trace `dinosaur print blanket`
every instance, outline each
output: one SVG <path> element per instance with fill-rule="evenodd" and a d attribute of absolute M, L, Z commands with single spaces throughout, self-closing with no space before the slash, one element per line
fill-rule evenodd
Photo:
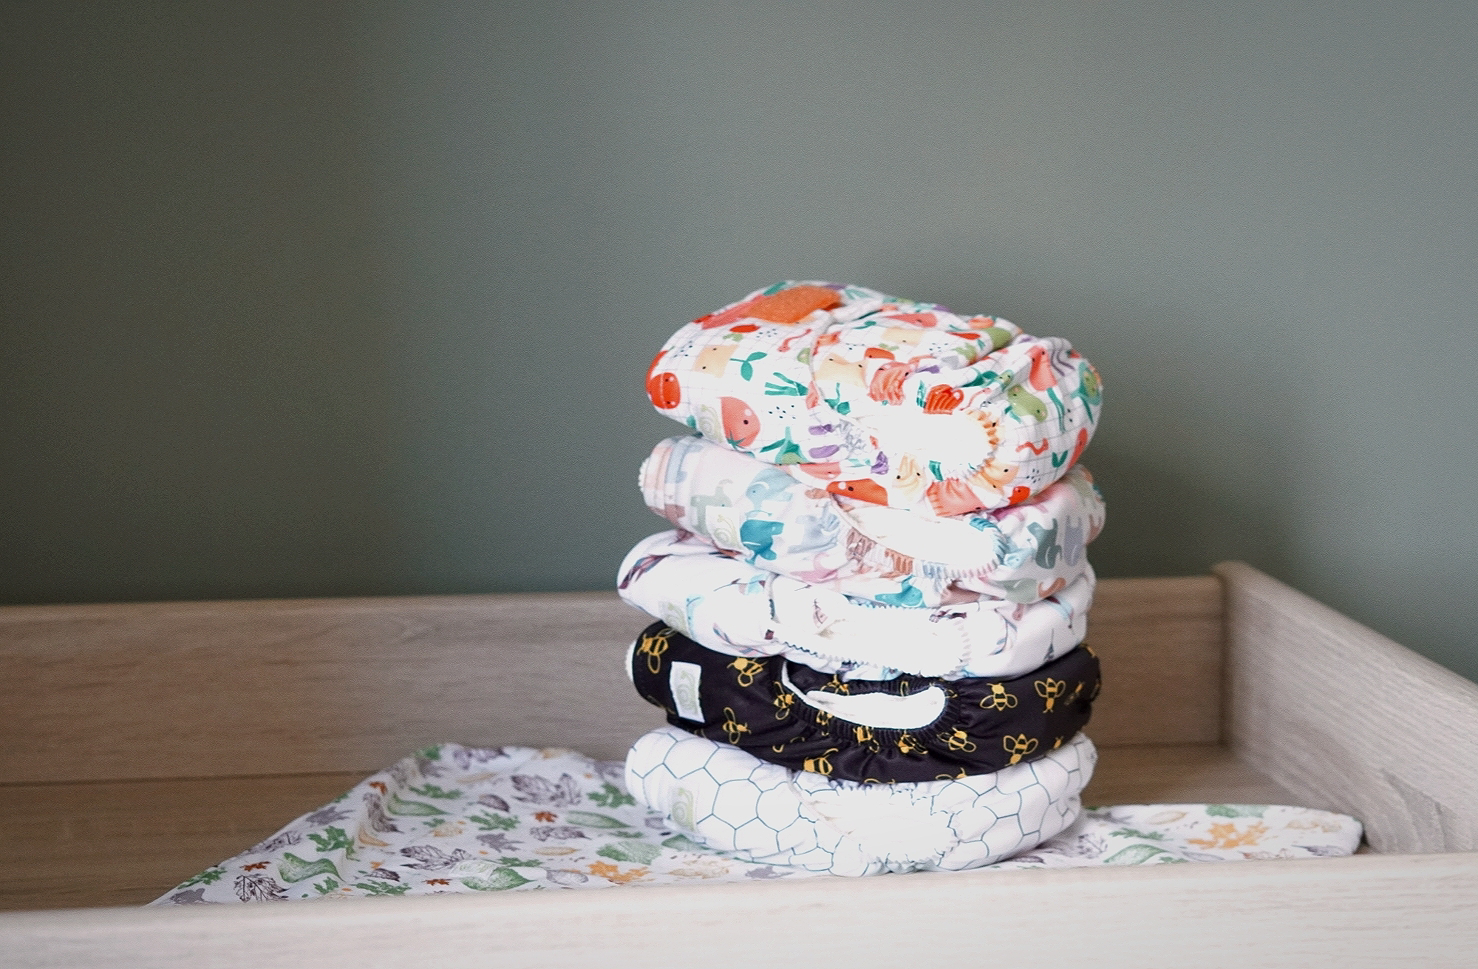
<path fill-rule="evenodd" d="M 599 762 L 567 750 L 514 747 L 480 749 L 448 743 L 426 748 L 369 777 L 331 803 L 299 817 L 262 842 L 185 880 L 151 904 L 164 905 L 612 887 L 631 884 L 680 884 L 819 877 L 804 869 L 746 861 L 705 847 L 688 838 L 663 815 L 639 806 L 624 786 L 622 762 Z M 1361 826 L 1349 817 L 1311 809 L 1254 805 L 1131 805 L 1087 810 L 1074 825 L 1034 849 L 989 868 L 1061 867 L 1348 855 L 1359 845 Z M 969 877 L 928 873 L 909 877 Z"/>

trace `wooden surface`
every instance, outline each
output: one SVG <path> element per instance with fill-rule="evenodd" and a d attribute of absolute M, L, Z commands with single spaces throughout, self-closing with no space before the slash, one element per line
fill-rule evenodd
<path fill-rule="evenodd" d="M 9 711 L 0 748 L 0 779 L 7 781 L 97 780 L 374 771 L 425 745 L 450 739 L 474 745 L 574 746 L 596 757 L 621 757 L 633 738 L 661 723 L 660 712 L 637 697 L 621 669 L 625 648 L 647 620 L 610 593 L 0 608 L 0 706 Z"/>
<path fill-rule="evenodd" d="M 1087 732 L 1099 746 L 1217 743 L 1221 737 L 1223 660 L 1222 587 L 1215 577 L 1101 580 L 1090 616 L 1088 640 L 1102 658 L 1104 685 Z"/>
<path fill-rule="evenodd" d="M 10 839 L 0 859 L 0 911 L 145 904 L 192 875 L 255 844 L 300 815 L 320 807 L 363 778 L 353 773 L 253 778 L 197 779 L 0 786 L 0 817 L 5 817 Z M 1094 804 L 1203 802 L 1286 803 L 1289 796 L 1222 748 L 1193 744 L 1179 747 L 1105 748 L 1084 802 Z"/>
<path fill-rule="evenodd" d="M 1099 748 L 1100 758 L 1093 779 L 1084 794 L 1084 803 L 1094 805 L 1153 803 L 1297 804 L 1289 792 L 1239 758 L 1227 748 L 1215 745 L 1157 746 Z"/>
<path fill-rule="evenodd" d="M 599 758 L 619 759 L 638 736 L 662 722 L 659 711 L 638 698 L 621 669 L 626 646 L 649 620 L 610 593 L 603 593 L 0 608 L 0 707 L 7 711 L 0 742 L 0 782 L 104 780 L 373 771 L 426 744 L 450 740 L 475 745 L 569 746 Z M 1220 728 L 1220 583 L 1205 578 L 1102 581 L 1090 623 L 1090 640 L 1103 658 L 1107 680 L 1089 731 L 1099 745 L 1215 743 Z"/>
<path fill-rule="evenodd" d="M 1472 918 L 1472 900 L 1478 897 L 1478 854 L 1448 854 L 1033 871 L 906 875 L 738 884 L 138 910 L 109 909 L 0 915 L 0 957 L 14 967 L 301 967 L 385 965 L 572 967 L 703 966 L 707 969 L 789 963 L 819 967 L 912 965 L 924 958 L 939 965 L 1108 966 L 1144 969 L 1470 967 L 1478 947 L 1478 919 Z"/>
<path fill-rule="evenodd" d="M 299 816 L 324 805 L 362 779 L 360 774 L 322 774 L 285 777 L 198 779 L 0 786 L 0 817 L 5 818 L 6 838 L 0 853 L 0 910 L 144 904 L 189 877 L 255 844 Z"/>
<path fill-rule="evenodd" d="M 1235 752 L 1298 797 L 1301 804 L 1343 811 L 1363 820 L 1370 845 L 1380 852 L 1471 851 L 1478 848 L 1478 686 L 1245 565 L 1229 564 L 1216 567 L 1227 588 L 1229 671 L 1228 733 Z"/>
<path fill-rule="evenodd" d="M 142 901 L 330 799 L 355 779 L 428 742 L 563 744 L 611 757 L 656 720 L 618 670 L 626 641 L 645 620 L 606 594 L 0 609 L 0 704 L 6 712 L 0 767 L 0 812 L 24 834 L 1 860 L 60 905 Z M 703 964 L 718 967 L 774 960 L 774 941 L 758 928 L 786 924 L 785 959 L 851 967 L 917 959 L 920 922 L 989 913 L 989 932 L 932 932 L 930 959 L 1122 966 L 1469 966 L 1478 947 L 1478 852 L 1275 862 L 805 880 L 793 883 L 171 909 L 94 909 L 0 913 L 0 963 L 18 966 L 307 966 L 401 962 L 485 966 L 490 956 L 523 966 Z M 1472 847 L 1478 690 L 1415 655 L 1245 567 L 1226 566 L 1230 702 L 1221 704 L 1222 582 L 1214 579 L 1104 581 L 1089 633 L 1109 672 L 1091 730 L 1102 751 L 1089 802 L 1292 801 L 1347 811 L 1365 819 L 1382 851 Z M 1067 906 L 1072 930 L 1044 935 L 1038 914 Z M 834 931 L 838 917 L 882 931 Z M 1224 725 L 1241 759 L 1214 743 Z M 1448 744 L 1417 744 L 1424 731 L 1444 733 Z"/>

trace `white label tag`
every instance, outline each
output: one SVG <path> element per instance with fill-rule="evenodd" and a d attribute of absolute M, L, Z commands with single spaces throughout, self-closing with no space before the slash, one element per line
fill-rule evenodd
<path fill-rule="evenodd" d="M 704 721 L 699 695 L 701 668 L 698 664 L 683 662 L 671 662 L 669 683 L 677 714 L 684 719 L 700 723 Z"/>

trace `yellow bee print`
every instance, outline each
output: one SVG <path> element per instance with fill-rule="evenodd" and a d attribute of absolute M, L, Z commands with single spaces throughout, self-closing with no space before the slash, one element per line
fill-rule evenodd
<path fill-rule="evenodd" d="M 854 726 L 854 735 L 858 743 L 866 746 L 875 753 L 880 751 L 880 746 L 876 740 L 870 727 L 862 725 Z"/>
<path fill-rule="evenodd" d="M 1067 685 L 1065 681 L 1049 677 L 1044 680 L 1037 680 L 1034 685 L 1036 692 L 1046 701 L 1045 712 L 1052 712 L 1057 698 L 1066 693 Z"/>
<path fill-rule="evenodd" d="M 821 691 L 843 694 L 850 694 L 850 684 L 841 681 L 837 675 L 833 674 L 832 679 L 827 683 L 821 687 Z"/>
<path fill-rule="evenodd" d="M 670 644 L 669 639 L 674 631 L 668 627 L 664 627 L 656 633 L 649 635 L 643 635 L 637 650 L 638 654 L 645 656 L 647 667 L 652 674 L 660 673 L 661 666 L 661 657 L 668 649 Z"/>
<path fill-rule="evenodd" d="M 968 776 L 964 768 L 961 768 L 958 773 L 953 775 L 949 774 L 937 774 L 935 780 L 952 780 L 963 779 Z"/>
<path fill-rule="evenodd" d="M 1098 658 L 1096 651 L 1086 642 L 1080 643 L 1080 648 L 1084 649 L 1091 657 Z"/>
<path fill-rule="evenodd" d="M 764 667 L 761 663 L 748 658 L 740 657 L 731 662 L 727 667 L 737 671 L 737 681 L 739 685 L 746 688 L 752 686 L 756 676 L 763 672 Z"/>
<path fill-rule="evenodd" d="M 818 726 L 824 728 L 828 726 L 834 718 L 833 714 L 825 710 L 817 710 L 815 716 L 815 721 Z"/>
<path fill-rule="evenodd" d="M 803 763 L 803 770 L 820 774 L 824 776 L 830 776 L 833 771 L 833 766 L 829 759 L 831 755 L 837 753 L 837 748 L 831 748 L 818 758 L 806 758 Z"/>
<path fill-rule="evenodd" d="M 983 709 L 990 709 L 999 711 L 1016 707 L 1018 703 L 1017 697 L 1006 691 L 1004 683 L 990 683 L 990 695 L 982 699 L 978 705 Z"/>
<path fill-rule="evenodd" d="M 730 744 L 737 744 L 742 736 L 750 732 L 749 726 L 738 722 L 734 711 L 729 707 L 724 707 L 725 719 L 722 727 Z"/>
<path fill-rule="evenodd" d="M 774 718 L 778 720 L 782 720 L 789 716 L 792 711 L 795 699 L 794 695 L 787 691 L 781 690 L 777 695 L 773 703 L 775 710 Z"/>
<path fill-rule="evenodd" d="M 1029 755 L 1036 750 L 1038 743 L 1037 738 L 1028 738 L 1024 733 L 1013 736 L 1007 736 L 1003 738 L 1003 749 L 1011 755 L 1008 765 L 1018 764 L 1024 757 Z"/>
<path fill-rule="evenodd" d="M 948 733 L 940 735 L 940 739 L 944 740 L 949 750 L 957 752 L 964 752 L 969 753 L 977 750 L 977 746 L 968 736 L 962 728 L 957 727 Z"/>
<path fill-rule="evenodd" d="M 901 753 L 908 754 L 914 754 L 923 753 L 926 748 L 914 737 L 909 732 L 904 732 L 897 738 L 895 742 Z"/>

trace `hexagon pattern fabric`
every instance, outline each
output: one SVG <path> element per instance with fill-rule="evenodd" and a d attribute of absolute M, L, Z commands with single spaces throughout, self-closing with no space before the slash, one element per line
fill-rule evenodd
<path fill-rule="evenodd" d="M 1098 374 L 1063 338 L 1034 338 L 1006 320 L 984 316 L 962 317 L 936 304 L 899 299 L 857 286 L 787 281 L 761 290 L 679 329 L 654 358 L 646 385 L 654 407 L 709 439 L 786 469 L 797 478 L 836 494 L 927 515 L 954 516 L 1027 501 L 1064 475 L 1087 445 L 1095 429 L 1101 397 Z"/>
<path fill-rule="evenodd" d="M 626 784 L 633 795 L 698 842 L 745 860 L 849 876 L 920 870 L 962 870 L 988 865 L 1038 845 L 1069 827 L 1081 813 L 1080 794 L 1092 774 L 1097 754 L 1091 742 L 1081 734 L 1046 757 L 989 774 L 913 784 L 862 784 L 833 780 L 814 771 L 794 771 L 763 761 L 731 745 L 708 740 L 669 726 L 653 731 L 636 741 L 626 761 Z"/>

